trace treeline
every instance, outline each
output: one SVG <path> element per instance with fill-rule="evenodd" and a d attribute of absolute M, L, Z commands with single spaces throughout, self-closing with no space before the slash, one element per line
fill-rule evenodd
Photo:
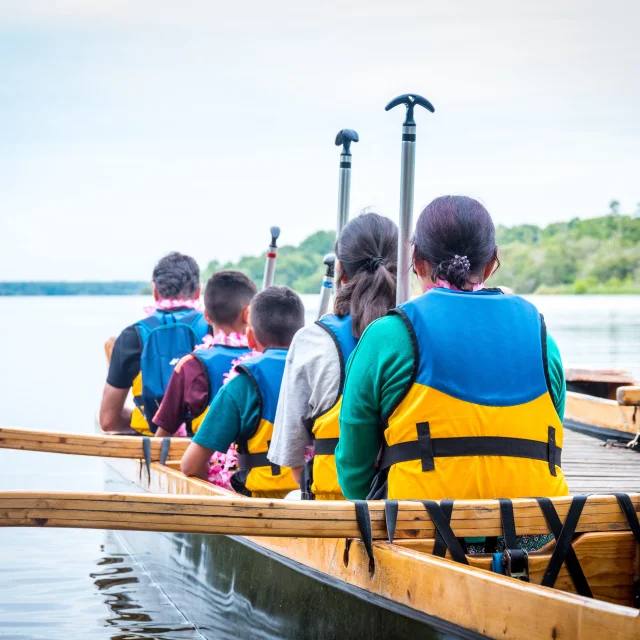
<path fill-rule="evenodd" d="M 512 288 L 519 293 L 640 293 L 640 218 L 613 214 L 595 218 L 585 219 L 576 218 L 568 222 L 553 223 L 543 228 L 532 225 L 521 225 L 513 227 L 498 226 L 497 237 L 501 267 L 494 281 Z"/>
<path fill-rule="evenodd" d="M 149 284 L 141 281 L 83 282 L 49 282 L 35 281 L 33 282 L 0 282 L 0 296 L 48 296 L 99 295 L 136 295 L 150 292 Z"/>
<path fill-rule="evenodd" d="M 640 217 L 612 214 L 590 219 L 574 219 L 568 222 L 554 223 L 542 228 L 534 225 L 521 225 L 513 227 L 498 226 L 497 238 L 501 267 L 493 279 L 493 283 L 508 286 L 519 294 L 540 293 L 640 293 Z M 275 283 L 288 285 L 300 293 L 315 293 L 319 291 L 324 269 L 322 262 L 323 256 L 334 250 L 335 232 L 319 231 L 308 237 L 298 246 L 284 246 L 279 249 L 276 270 Z M 205 278 L 218 269 L 238 269 L 250 276 L 260 286 L 262 281 L 265 255 L 242 258 L 238 261 L 222 264 L 214 260 L 206 267 Z"/>
<path fill-rule="evenodd" d="M 278 285 L 287 285 L 299 293 L 319 293 L 322 279 L 325 269 L 323 262 L 324 255 L 334 251 L 335 232 L 323 231 L 318 231 L 307 238 L 297 247 L 285 245 L 278 249 L 274 283 Z M 265 262 L 265 255 L 242 257 L 239 261 L 222 264 L 215 260 L 209 263 L 204 275 L 205 281 L 213 272 L 223 269 L 235 269 L 243 272 L 253 279 L 258 286 L 262 284 Z"/>

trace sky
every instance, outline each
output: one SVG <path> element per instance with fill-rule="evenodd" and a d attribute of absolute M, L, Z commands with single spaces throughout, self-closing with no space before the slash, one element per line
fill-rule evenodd
<path fill-rule="evenodd" d="M 416 92 L 434 103 L 435 114 L 417 110 L 415 215 L 436 196 L 451 193 L 473 196 L 485 204 L 497 224 L 545 223 L 604 214 L 615 197 L 630 214 L 640 200 L 640 48 L 637 37 L 640 3 L 625 0 L 543 0 L 539 2 L 395 0 L 258 1 L 174 0 L 0 0 L 0 280 L 148 280 L 156 259 L 173 249 L 193 254 L 203 267 L 212 259 L 232 260 L 266 250 L 271 225 L 281 226 L 281 244 L 296 244 L 315 230 L 335 228 L 338 191 L 339 149 L 333 145 L 336 133 L 345 127 L 357 130 L 361 141 L 353 146 L 351 215 L 366 207 L 398 220 L 402 109 L 385 113 L 384 105 L 399 93 Z"/>

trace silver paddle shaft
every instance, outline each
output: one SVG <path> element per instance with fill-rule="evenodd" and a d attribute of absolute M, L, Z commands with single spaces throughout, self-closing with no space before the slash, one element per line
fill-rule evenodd
<path fill-rule="evenodd" d="M 352 157 L 350 153 L 348 155 L 343 153 L 340 157 L 339 191 L 338 206 L 337 231 L 339 235 L 348 222 L 349 216 L 350 193 L 351 183 L 351 159 Z"/>
<path fill-rule="evenodd" d="M 411 242 L 413 227 L 414 186 L 415 172 L 416 125 L 403 125 L 402 134 L 401 194 L 398 247 L 398 268 L 396 304 L 400 305 L 410 299 L 411 293 Z"/>
<path fill-rule="evenodd" d="M 269 245 L 267 252 L 267 257 L 265 263 L 265 267 L 263 281 L 263 289 L 273 285 L 274 280 L 276 263 L 277 253 L 277 246 Z"/>
<path fill-rule="evenodd" d="M 319 309 L 317 318 L 319 319 L 328 312 L 333 291 L 334 281 L 334 275 L 330 276 L 324 275 L 320 293 L 320 298 Z"/>

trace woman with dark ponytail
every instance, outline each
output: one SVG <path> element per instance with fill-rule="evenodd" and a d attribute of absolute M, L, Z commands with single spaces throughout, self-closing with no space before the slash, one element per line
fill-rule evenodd
<path fill-rule="evenodd" d="M 387 218 L 374 213 L 366 213 L 354 218 L 345 227 L 336 242 L 337 270 L 337 291 L 333 314 L 326 315 L 313 325 L 300 330 L 295 336 L 288 355 L 268 458 L 274 464 L 291 467 L 302 489 L 302 497 L 309 499 L 343 499 L 336 475 L 334 453 L 339 437 L 339 414 L 347 360 L 368 325 L 385 314 L 395 305 L 398 237 L 397 226 Z"/>
<path fill-rule="evenodd" d="M 413 241 L 413 268 L 424 294 L 392 310 L 388 316 L 370 325 L 360 340 L 349 362 L 340 418 L 340 441 L 336 453 L 338 480 L 347 499 L 379 498 L 402 499 L 473 499 L 568 495 L 561 464 L 565 386 L 562 362 L 556 344 L 546 332 L 544 320 L 532 304 L 519 297 L 484 285 L 499 265 L 493 221 L 483 205 L 471 198 L 445 195 L 427 206 L 418 220 Z"/>

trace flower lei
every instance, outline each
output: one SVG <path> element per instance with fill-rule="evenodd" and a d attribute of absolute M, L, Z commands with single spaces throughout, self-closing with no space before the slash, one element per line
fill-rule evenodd
<path fill-rule="evenodd" d="M 197 351 L 198 350 L 210 348 L 215 345 L 221 345 L 231 347 L 248 347 L 247 338 L 246 334 L 242 334 L 237 332 L 232 332 L 229 334 L 225 334 L 222 330 L 218 330 L 214 335 L 205 335 L 201 344 L 196 346 Z"/>
<path fill-rule="evenodd" d="M 150 316 L 157 311 L 165 311 L 176 308 L 187 308 L 197 310 L 201 310 L 202 306 L 200 299 L 165 299 L 163 298 L 143 307 L 146 314 Z"/>
<path fill-rule="evenodd" d="M 447 281 L 446 280 L 438 279 L 435 285 L 429 286 L 427 287 L 426 291 L 436 288 L 442 288 L 457 291 L 462 291 Z M 484 282 L 473 284 L 472 292 L 474 292 L 485 288 Z"/>
<path fill-rule="evenodd" d="M 233 443 L 226 453 L 214 452 L 211 460 L 208 481 L 216 485 L 227 489 L 231 489 L 230 478 L 237 469 L 237 452 Z M 232 367 L 230 371 L 224 375 L 224 379 L 223 384 L 227 384 L 232 379 L 239 374 L 235 369 L 236 365 L 259 354 L 254 350 L 232 361 Z M 219 332 L 212 338 L 215 339 L 220 332 Z M 242 336 L 245 340 L 246 345 L 246 336 Z"/>

